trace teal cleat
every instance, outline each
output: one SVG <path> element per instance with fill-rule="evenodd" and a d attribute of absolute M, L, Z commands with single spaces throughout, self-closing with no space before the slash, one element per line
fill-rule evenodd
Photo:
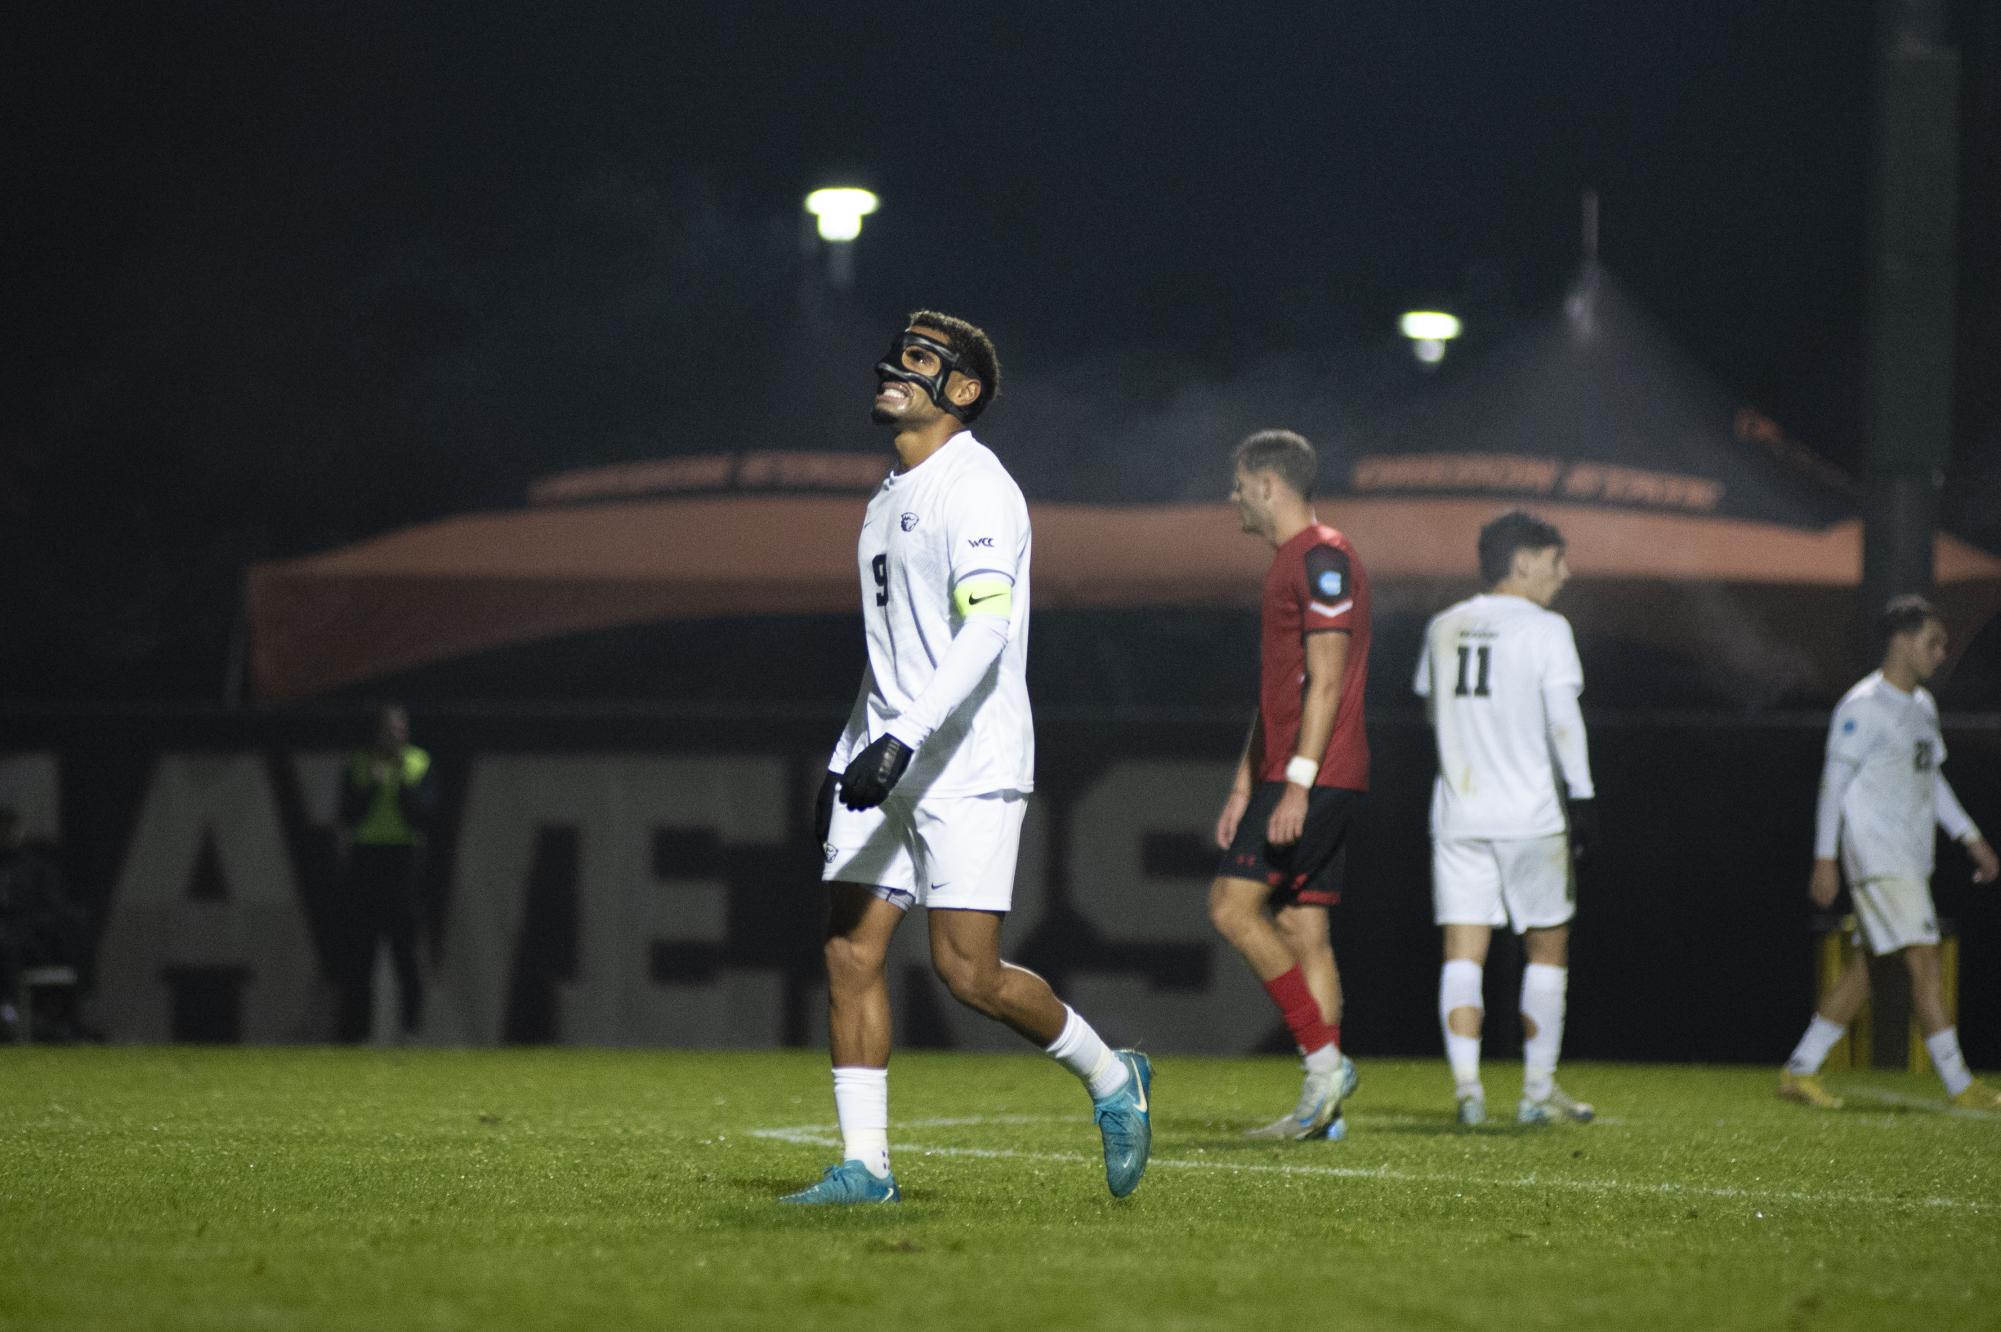
<path fill-rule="evenodd" d="M 900 1203 L 901 1195 L 893 1174 L 880 1179 L 874 1176 L 860 1160 L 849 1160 L 826 1169 L 819 1181 L 805 1189 L 779 1198 L 780 1203 L 809 1205 L 834 1204 Z"/>
<path fill-rule="evenodd" d="M 1139 1186 L 1150 1156 L 1151 1138 L 1149 1093 L 1152 1076 L 1151 1062 L 1147 1055 L 1129 1049 L 1115 1052 L 1131 1074 L 1125 1086 L 1094 1104 L 1093 1116 L 1102 1136 L 1107 1185 L 1113 1197 L 1127 1197 Z"/>

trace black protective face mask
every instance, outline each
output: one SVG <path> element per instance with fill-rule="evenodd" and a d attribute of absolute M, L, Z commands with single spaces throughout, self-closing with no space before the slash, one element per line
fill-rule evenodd
<path fill-rule="evenodd" d="M 879 379 L 897 380 L 921 387 L 939 408 L 963 422 L 967 420 L 966 409 L 952 402 L 945 394 L 946 381 L 955 369 L 964 373 L 959 353 L 943 343 L 906 329 L 893 341 L 886 358 L 876 364 L 875 370 Z M 937 357 L 940 367 L 934 375 L 923 375 L 903 365 L 903 352 L 913 346 L 923 347 Z"/>

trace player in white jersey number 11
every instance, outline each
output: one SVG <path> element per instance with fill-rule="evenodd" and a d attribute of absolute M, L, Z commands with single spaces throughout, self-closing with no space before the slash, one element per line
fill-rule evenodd
<path fill-rule="evenodd" d="M 1414 686 L 1433 721 L 1439 762 L 1431 813 L 1435 919 L 1444 931 L 1439 1010 L 1462 1125 L 1485 1121 L 1479 1063 L 1484 1014 L 1483 975 L 1493 928 L 1507 925 L 1523 938 L 1527 958 L 1519 1000 L 1524 1034 L 1524 1081 L 1517 1122 L 1589 1121 L 1594 1111 L 1566 1095 L 1554 1081 L 1566 1009 L 1569 924 L 1575 913 L 1575 863 L 1588 855 L 1596 833 L 1595 796 L 1578 699 L 1584 680 L 1570 626 L 1549 607 L 1569 577 L 1565 545 L 1557 528 L 1519 509 L 1499 516 L 1481 529 L 1477 553 L 1487 591 L 1442 611 L 1427 625 Z"/>

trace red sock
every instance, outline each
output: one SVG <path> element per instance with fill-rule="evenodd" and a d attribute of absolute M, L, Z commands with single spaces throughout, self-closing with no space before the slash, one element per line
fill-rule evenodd
<path fill-rule="evenodd" d="M 1264 987 L 1278 1007 L 1293 1038 L 1302 1053 L 1308 1053 L 1336 1041 L 1335 1031 L 1322 1020 L 1318 1005 L 1307 986 L 1301 968 L 1296 967 L 1265 983 Z"/>
<path fill-rule="evenodd" d="M 1341 1027 L 1339 1023 L 1328 1024 L 1328 1030 L 1335 1045 L 1339 1048 L 1341 1043 Z"/>

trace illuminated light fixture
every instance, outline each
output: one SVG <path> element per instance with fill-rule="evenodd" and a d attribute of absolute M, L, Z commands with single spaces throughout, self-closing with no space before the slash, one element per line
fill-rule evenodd
<path fill-rule="evenodd" d="M 1403 314 L 1399 321 L 1399 330 L 1405 337 L 1414 341 L 1448 341 L 1459 336 L 1462 330 L 1461 321 L 1455 316 L 1441 311 L 1413 311 Z"/>
<path fill-rule="evenodd" d="M 1419 361 L 1427 365 L 1435 365 L 1444 359 L 1447 342 L 1459 336 L 1462 330 L 1461 322 L 1456 316 L 1440 311 L 1410 311 L 1401 316 L 1398 327 L 1401 333 L 1412 342 L 1413 353 Z"/>
<path fill-rule="evenodd" d="M 830 242 L 851 242 L 859 236 L 863 218 L 877 211 L 880 200 L 872 191 L 852 187 L 820 188 L 808 194 L 804 202 L 805 210 L 816 218 L 819 237 Z"/>

